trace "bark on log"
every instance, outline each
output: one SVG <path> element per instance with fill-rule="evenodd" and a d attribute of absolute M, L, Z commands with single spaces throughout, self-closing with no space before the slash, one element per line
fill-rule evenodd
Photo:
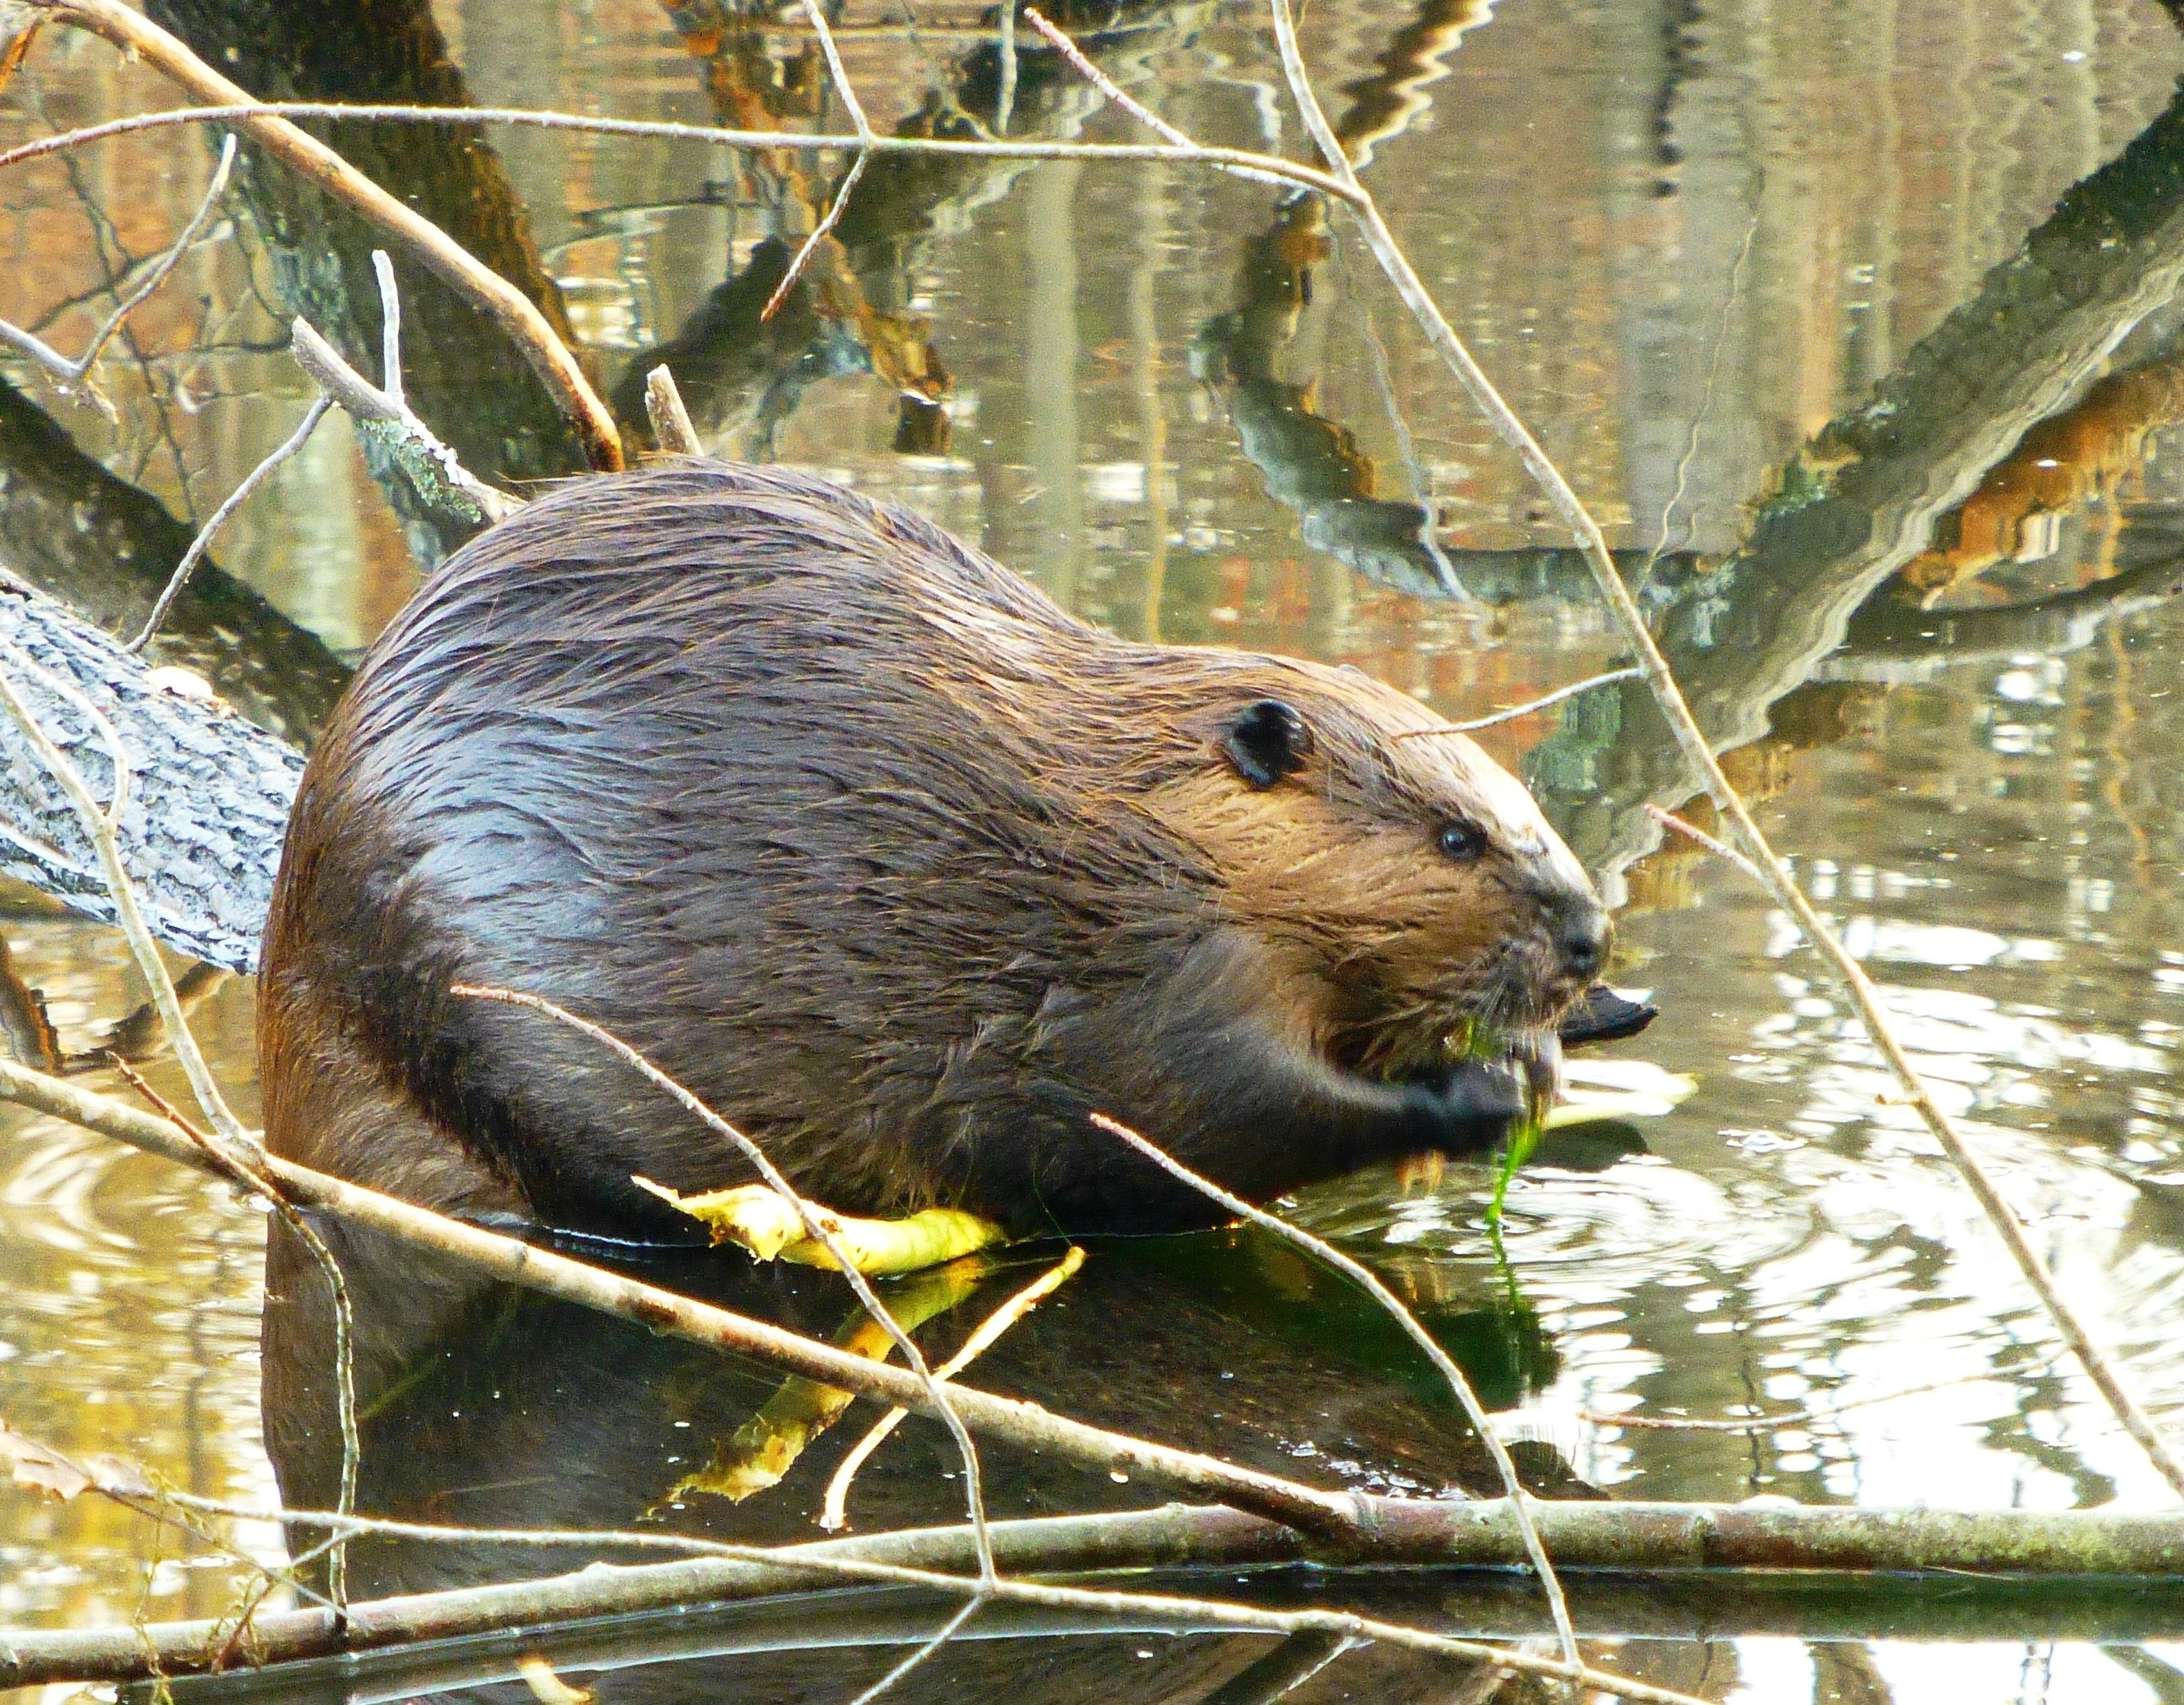
<path fill-rule="evenodd" d="M 122 817 L 121 844 L 151 928 L 164 942 L 215 966 L 252 972 L 291 802 L 302 771 L 301 752 L 218 704 L 181 695 L 151 679 L 152 665 L 0 567 L 0 638 L 38 668 L 81 692 L 114 725 L 131 768 L 130 799 Z M 96 855 L 64 794 L 14 729 L 0 744 L 0 872 L 59 898 L 73 910 L 104 921 L 114 916 Z M 7 666 L 57 742 L 74 760 L 102 799 L 112 797 L 113 766 L 103 738 L 81 710 L 8 659 Z"/>

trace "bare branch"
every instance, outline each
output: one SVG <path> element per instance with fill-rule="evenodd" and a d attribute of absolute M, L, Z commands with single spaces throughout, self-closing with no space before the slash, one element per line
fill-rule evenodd
<path fill-rule="evenodd" d="M 278 468 L 299 453 L 332 404 L 330 396 L 323 391 L 315 399 L 294 432 L 244 477 L 201 528 L 154 602 L 140 631 L 123 649 L 132 653 L 140 653 L 155 635 L 173 604 L 185 588 L 191 574 L 224 524 Z"/>
<path fill-rule="evenodd" d="M 998 9 L 998 41 L 999 78 L 992 133 L 997 137 L 1006 137 L 1012 118 L 1019 72 L 1017 45 L 1015 27 L 1016 0 L 1003 0 Z"/>
<path fill-rule="evenodd" d="M 804 10 L 820 43 L 833 84 L 852 120 L 859 142 L 869 145 L 875 134 L 853 86 L 819 0 L 803 0 Z"/>
<path fill-rule="evenodd" d="M 390 257 L 385 250 L 374 249 L 371 257 L 382 309 L 382 368 L 381 388 L 397 407 L 404 406 L 401 353 L 401 312 L 399 294 Z"/>
<path fill-rule="evenodd" d="M 1475 718 L 1424 729 L 1402 731 L 1390 737 L 1393 740 L 1401 741 L 1451 733 L 1468 733 L 1522 718 L 1596 688 L 1643 676 L 1644 671 L 1635 666 L 1599 673 L 1529 700 Z"/>
<path fill-rule="evenodd" d="M 1075 41 L 1033 7 L 1024 7 L 1024 16 L 1065 59 L 1108 99 L 1163 137 L 1173 147 L 1190 151 L 1194 156 L 1205 152 L 1187 134 L 1156 114 L 1120 86 L 1084 53 Z M 1290 174 L 1256 167 L 1239 170 L 1237 175 L 1261 181 L 1280 182 Z"/>
<path fill-rule="evenodd" d="M 345 1277 L 332 1251 L 315 1227 L 258 1170 L 190 1123 L 120 1054 L 108 1049 L 103 1055 L 105 1063 L 164 1117 L 183 1131 L 203 1151 L 214 1169 L 250 1194 L 265 1196 L 312 1256 L 328 1287 L 333 1322 L 337 1423 L 343 1444 L 342 1467 L 337 1496 L 337 1512 L 344 1518 L 353 1511 L 361 1457 L 354 1374 L 354 1311 Z M 346 1601 L 346 1533 L 337 1532 L 329 1541 L 331 1600 L 337 1606 Z"/>
<path fill-rule="evenodd" d="M 1709 852 L 1739 868 L 1764 889 L 1768 886 L 1766 876 L 1758 865 L 1742 853 L 1675 815 L 1649 803 L 1644 808 L 1646 815 L 1663 826 L 1682 835 Z"/>
<path fill-rule="evenodd" d="M 829 236 L 841 217 L 871 156 L 869 152 L 861 152 L 855 157 L 826 213 L 800 247 L 783 277 L 758 316 L 760 325 L 770 320 L 792 292 L 801 272 L 821 242 Z"/>
<path fill-rule="evenodd" d="M 237 141 L 231 133 L 224 138 L 219 161 L 202 202 L 172 245 L 153 262 L 93 334 L 81 354 L 70 360 L 34 334 L 0 320 L 0 337 L 36 360 L 64 386 L 84 382 L 108 344 L 129 317 L 164 282 L 208 224 L 227 185 L 237 150 Z"/>
<path fill-rule="evenodd" d="M 521 501 L 484 483 L 464 468 L 456 456 L 406 404 L 361 377 L 309 322 L 298 318 L 292 323 L 292 353 L 297 362 L 362 429 L 380 428 L 423 499 L 447 504 L 471 521 L 495 522 L 521 508 Z"/>
<path fill-rule="evenodd" d="M 1299 1248 L 1351 1279 L 1376 1301 L 1436 1368 L 1473 1426 L 1503 1483 L 1529 1560 L 1547 1602 L 1565 1662 L 1574 1666 L 1580 1662 L 1565 1597 L 1542 1541 L 1514 1463 L 1468 1378 L 1456 1362 L 1377 1275 L 1322 1239 L 1249 1203 L 1178 1162 L 1136 1131 L 1101 1112 L 1089 1114 L 1090 1123 L 1118 1139 L 1176 1178 L 1230 1212 Z"/>
<path fill-rule="evenodd" d="M 646 404 L 656 444 L 662 452 L 688 456 L 702 456 L 705 452 L 668 366 L 663 364 L 652 369 L 646 377 Z"/>
<path fill-rule="evenodd" d="M 1084 53 L 1075 42 L 1035 8 L 1026 5 L 1022 15 L 1063 59 L 1109 100 L 1178 147 L 1195 148 L 1194 141 L 1180 130 L 1156 115 L 1116 83 Z"/>
<path fill-rule="evenodd" d="M 849 1705 L 872 1705 L 946 1643 L 984 1604 L 988 1596 L 983 1591 L 974 1592 L 928 1640 L 885 1673 L 879 1680 L 857 1695 Z"/>
<path fill-rule="evenodd" d="M 136 115 L 54 135 L 0 153 L 0 168 L 118 135 L 192 123 L 305 118 L 346 121 L 434 125 L 496 125 L 591 134 L 669 139 L 761 150 L 827 151 L 861 146 L 854 137 L 706 126 L 668 121 L 621 120 L 532 109 L 299 102 L 242 101 Z M 1199 145 L 1060 142 L 902 137 L 875 133 L 862 147 L 871 153 L 994 159 L 1196 163 L 1247 178 L 1289 183 L 1355 205 L 1364 194 L 1320 170 L 1253 151 Z M 58 5 L 68 0 L 36 0 L 36 3 Z"/>
<path fill-rule="evenodd" d="M 651 1576 L 670 1589 L 655 1604 L 690 1603 L 809 1587 L 809 1575 L 916 1585 L 969 1595 L 972 1608 L 987 1598 L 1088 1610 L 1112 1616 L 1175 1619 L 1190 1625 L 1277 1633 L 1323 1632 L 1348 1640 L 1373 1640 L 1440 1655 L 1490 1662 L 1661 1705 L 1702 1705 L 1691 1696 L 1568 1663 L 1337 1611 L 1277 1612 L 1217 1600 L 1052 1585 L 1013 1579 L 987 1580 L 950 1569 L 978 1540 L 963 1529 L 925 1529 L 786 1548 L 739 1545 L 659 1531 L 477 1529 L 295 1511 L 246 1512 L 184 1494 L 159 1492 L 136 1473 L 75 1459 L 1 1430 L 7 1455 L 70 1474 L 72 1490 L 93 1490 L 131 1508 L 163 1502 L 192 1510 L 212 1507 L 258 1519 L 446 1542 L 639 1548 L 684 1552 L 694 1560 L 649 1568 L 631 1568 L 390 1601 L 384 1621 L 371 1605 L 353 1606 L 339 1628 L 345 1651 L 400 1641 L 373 1639 L 391 1621 L 407 1635 L 418 1607 L 433 1600 L 464 1602 L 467 1626 L 491 1629 L 602 1614 L 627 1605 L 632 1578 Z M 38 1657 L 70 1639 L 8 1630 L 0 1650 L 0 1686 L 64 1672 Z M 143 1629 L 131 1658 L 159 1663 L 160 1674 L 203 1668 L 206 1653 Z M 997 1524 L 1035 1545 L 1057 1529 L 1143 1527 L 1144 1518 L 1097 1517 Z M 326 1624 L 324 1615 L 292 1613 L 270 1620 L 302 1633 Z M 574 1587 L 554 1609 L 542 1614 L 537 1602 L 556 1588 Z M 252 1630 L 259 1661 L 266 1661 L 267 1629 Z M 434 1618 L 434 1632 L 446 1633 L 452 1618 Z M 1156 1519 L 1201 1513 L 1146 1512 Z M 479 1618 L 488 1604 L 499 1621 Z"/>
<path fill-rule="evenodd" d="M 577 362 L 533 302 L 449 238 L 439 227 L 349 165 L 337 152 L 285 119 L 254 112 L 237 122 L 270 152 L 400 242 L 454 289 L 493 319 L 515 342 L 532 369 L 571 420 L 594 469 L 619 469 L 622 465 L 619 433 L 610 411 L 593 389 Z M 198 58 L 180 40 L 117 0 L 20 0 L 26 7 L 99 36 L 147 63 L 198 99 L 230 107 L 253 105 L 247 92 Z"/>

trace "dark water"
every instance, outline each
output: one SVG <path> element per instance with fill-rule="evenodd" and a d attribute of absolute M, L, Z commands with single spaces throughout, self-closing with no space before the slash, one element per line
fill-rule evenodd
<path fill-rule="evenodd" d="M 1996 8 L 1952 0 L 1516 0 L 1485 4 L 1315 6 L 1305 42 L 1323 95 L 1438 298 L 1605 523 L 1763 824 L 1881 984 L 1910 1047 L 2000 1175 L 2070 1293 L 2152 1410 L 2184 1426 L 2184 1208 L 2176 1051 L 2184 1015 L 2184 190 L 2183 38 L 2153 0 Z M 515 278 L 554 292 L 604 384 L 670 359 L 713 449 L 817 468 L 920 508 L 1117 631 L 1355 662 L 1457 717 L 1481 714 L 1615 664 L 1613 630 L 1520 471 L 1469 411 L 1348 231 L 1259 187 L 1168 165 L 875 167 L 805 293 L 764 328 L 755 312 L 839 171 L 688 144 L 498 132 L 474 143 L 404 131 L 337 139 Z M 1316 1192 L 1300 1212 L 1402 1285 L 1467 1351 L 1507 1425 L 1613 1496 L 2038 1508 L 2164 1503 L 2163 1489 L 2068 1363 L 2000 1249 L 1794 931 L 1736 872 L 1661 839 L 1640 807 L 1693 797 L 1641 694 L 1612 688 L 1481 736 L 1531 781 L 1619 907 L 1618 983 L 1652 989 L 1663 1019 L 1614 1055 L 1696 1077 L 1697 1092 L 1615 1156 L 1567 1148 L 1514 1186 L 1503 1262 L 1481 1232 L 1484 1173 L 1456 1167 L 1432 1190 L 1372 1174 Z M 124 608 L 179 521 L 182 538 L 294 424 L 310 393 L 281 349 L 298 310 L 363 350 L 376 335 L 365 240 L 248 158 L 223 219 L 101 367 L 113 419 L 11 360 L 0 422 L 0 560 L 83 603 Z M 259 1410 L 260 1218 L 216 1187 L 14 1114 L 0 1157 L 0 1415 L 56 1443 L 129 1453 L 194 1490 L 265 1502 L 276 1494 Z M 647 0 L 451 0 L 380 8 L 192 2 L 153 8 L 254 89 L 802 125 L 820 109 L 805 35 L 677 32 Z M 445 540 L 388 501 L 339 414 L 223 534 L 215 559 L 275 609 L 206 623 L 298 680 L 369 641 Z M 1977 1641 L 1817 1643 L 1781 1634 L 1602 1654 L 1724 1700 L 2165 1701 L 2184 1691 L 2184 1646 L 2114 1648 L 1987 1628 Z M 131 265 L 171 239 L 208 181 L 209 139 L 170 131 L 12 170 L 0 313 L 77 348 Z M 225 1609 L 234 1565 L 92 1502 L 50 1507 L 0 1490 L 0 1623 L 71 1625 Z M 1124 8 L 1090 38 L 1109 72 L 1202 141 L 1300 150 L 1260 12 L 1240 3 Z M 570 471 L 567 436 L 492 336 L 405 274 L 411 398 L 476 467 L 520 480 Z M 978 8 L 850 3 L 844 45 L 877 124 L 992 122 L 1000 70 Z M 115 939 L 20 903 L 6 943 L 70 1050 L 91 1047 L 139 998 Z M 1304 1366 L 1295 1391 L 1402 1380 L 1331 1325 L 1265 1326 L 1310 1285 L 1276 1262 L 1216 1247 L 1175 1259 Z M 0 99 L 0 141 L 169 103 L 158 81 L 91 41 L 53 38 Z M 1222 1645 L 1123 1691 L 1106 1644 L 1078 1641 L 1047 1673 L 1052 1697 L 1195 1698 L 1256 1649 Z M 1045 59 L 1024 56 L 1011 118 L 1017 133 L 1118 140 L 1128 125 Z M 1298 1407 L 1275 1435 L 1291 1468 L 1342 1477 L 1372 1419 Z M 248 1100 L 249 989 L 228 983 L 198 1009 L 217 1065 Z M 1429 1697 L 1421 1683 L 1338 1666 L 1295 1698 Z M 1608 1417 L 1784 1415 L 1757 1435 L 1618 1429 Z M 1126 1308 L 1167 1259 L 1118 1253 L 1100 1297 Z M 675 1454 L 638 1425 L 612 1435 L 671 1485 Z M 768 1387 L 748 1378 L 716 1398 L 726 1432 Z M 314 703 L 302 688 L 259 712 L 303 727 Z M 1437 1479 L 1405 1421 L 1387 1454 Z"/>

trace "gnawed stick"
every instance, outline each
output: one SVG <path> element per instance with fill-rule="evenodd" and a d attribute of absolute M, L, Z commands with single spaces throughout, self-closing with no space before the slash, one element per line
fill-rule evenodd
<path fill-rule="evenodd" d="M 292 326 L 292 353 L 298 364 L 367 436 L 378 432 L 424 502 L 451 511 L 467 525 L 496 522 L 521 506 L 521 501 L 490 486 L 465 470 L 455 454 L 415 413 L 398 393 L 398 364 L 387 375 L 388 383 L 375 387 L 355 371 L 321 334 L 299 317 Z M 398 325 L 398 301 L 390 269 L 379 274 L 388 326 Z"/>
<path fill-rule="evenodd" d="M 656 444 L 664 454 L 701 457 L 705 452 L 668 366 L 663 364 L 652 369 L 647 375 L 645 389 L 647 410 Z"/>
<path fill-rule="evenodd" d="M 1072 1276 L 1084 1265 L 1084 1251 L 1072 1245 L 1061 1262 L 1006 1301 L 980 1324 L 956 1352 L 934 1371 L 937 1379 L 946 1379 L 961 1372 L 1039 1303 Z M 842 1459 L 827 1488 L 818 1525 L 827 1532 L 847 1529 L 846 1498 L 857 1471 L 904 1420 L 907 1412 L 897 1407 L 884 1413 Z"/>

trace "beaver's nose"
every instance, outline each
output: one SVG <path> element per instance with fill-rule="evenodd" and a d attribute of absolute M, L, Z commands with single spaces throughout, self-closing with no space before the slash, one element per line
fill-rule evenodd
<path fill-rule="evenodd" d="M 1570 977 L 1584 981 L 1596 976 L 1605 964 L 1610 936 L 1609 919 L 1605 909 L 1588 898 L 1568 903 L 1563 907 L 1554 941 Z"/>

